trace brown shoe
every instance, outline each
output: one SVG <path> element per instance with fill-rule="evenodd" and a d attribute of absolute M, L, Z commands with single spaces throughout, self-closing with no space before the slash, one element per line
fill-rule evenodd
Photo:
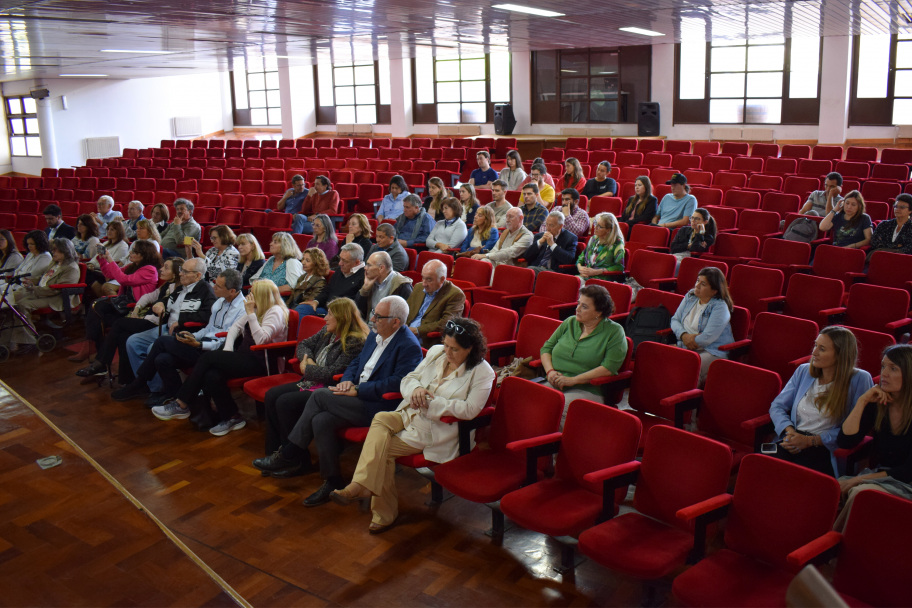
<path fill-rule="evenodd" d="M 89 357 L 96 352 L 96 347 L 94 342 L 90 340 L 85 340 L 82 344 L 79 352 L 72 356 L 68 357 L 68 361 L 79 363 L 86 361 Z"/>
<path fill-rule="evenodd" d="M 377 524 L 372 522 L 369 526 L 369 533 L 374 535 L 379 534 L 385 532 L 391 528 L 396 524 L 395 518 L 394 521 L 389 524 L 385 525 Z"/>

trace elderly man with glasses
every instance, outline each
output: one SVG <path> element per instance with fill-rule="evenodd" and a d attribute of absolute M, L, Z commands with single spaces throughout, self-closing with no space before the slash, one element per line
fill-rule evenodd
<path fill-rule="evenodd" d="M 466 294 L 447 279 L 447 267 L 441 260 L 429 260 L 421 270 L 422 280 L 421 289 L 414 289 L 408 299 L 409 311 L 407 322 L 408 327 L 421 340 L 423 347 L 428 348 L 440 342 L 440 338 L 428 338 L 429 333 L 442 331 L 446 322 L 453 318 L 461 317 L 465 308 Z"/>
<path fill-rule="evenodd" d="M 367 427 L 377 412 L 394 410 L 400 401 L 383 399 L 384 393 L 399 392 L 402 379 L 416 368 L 422 360 L 422 351 L 416 337 L 405 324 L 410 310 L 405 300 L 397 296 L 387 296 L 379 302 L 370 317 L 374 330 L 370 333 L 360 354 L 347 368 L 342 379 L 337 385 L 316 390 L 310 398 L 299 421 L 288 435 L 288 444 L 270 456 L 255 460 L 252 464 L 263 472 L 274 473 L 312 468 L 308 445 L 315 440 L 319 459 L 319 471 L 324 484 L 304 501 L 305 506 L 314 507 L 328 502 L 330 493 L 345 486 L 340 464 L 341 440 L 335 435 L 338 429 L 346 427 Z"/>
<path fill-rule="evenodd" d="M 393 270 L 393 264 L 391 258 L 386 252 L 379 251 L 370 255 L 365 265 L 363 284 L 354 299 L 356 305 L 364 318 L 368 318 L 368 312 L 376 308 L 381 300 L 387 296 L 392 295 L 398 296 L 405 300 L 409 298 L 413 290 L 411 279 Z"/>

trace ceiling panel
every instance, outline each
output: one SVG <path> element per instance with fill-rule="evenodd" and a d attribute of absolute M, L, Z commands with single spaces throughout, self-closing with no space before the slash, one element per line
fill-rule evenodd
<path fill-rule="evenodd" d="M 270 55 L 287 56 L 292 65 L 415 56 L 419 49 L 430 49 L 435 55 L 498 50 L 518 51 L 676 42 L 685 39 L 734 39 L 773 36 L 829 36 L 912 31 L 910 2 L 826 0 L 793 1 L 763 0 L 595 0 L 573 3 L 544 0 L 528 5 L 565 14 L 553 19 L 506 11 L 476 0 L 295 0 L 115 0 L 107 1 L 39 0 L 30 2 L 0 1 L 0 81 L 84 73 L 127 78 L 185 73 L 191 70 L 222 70 L 243 67 L 249 59 Z M 624 32 L 617 28 L 633 26 L 665 34 L 655 38 Z M 108 53 L 104 50 L 154 51 L 154 53 Z"/>

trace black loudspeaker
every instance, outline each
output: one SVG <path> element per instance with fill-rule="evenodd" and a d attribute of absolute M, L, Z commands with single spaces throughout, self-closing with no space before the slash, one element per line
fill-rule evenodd
<path fill-rule="evenodd" d="M 516 121 L 511 104 L 498 104 L 494 106 L 494 121 L 495 133 L 498 135 L 511 135 L 516 125 Z"/>
<path fill-rule="evenodd" d="M 657 102 L 639 102 L 638 107 L 637 119 L 638 125 L 638 136 L 660 136 L 660 104 Z"/>

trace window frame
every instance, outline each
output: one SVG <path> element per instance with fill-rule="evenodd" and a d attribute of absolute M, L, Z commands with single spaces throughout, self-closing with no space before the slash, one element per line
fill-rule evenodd
<path fill-rule="evenodd" d="M 562 106 L 564 102 L 572 103 L 578 101 L 586 104 L 586 120 L 578 121 L 567 121 L 560 119 L 558 124 L 623 124 L 622 118 L 630 113 L 627 104 L 627 97 L 622 90 L 621 81 L 621 57 L 620 48 L 594 47 L 581 49 L 558 49 L 556 60 L 556 80 L 555 101 L 557 102 L 558 116 L 562 116 Z M 617 120 L 611 121 L 591 120 L 591 103 L 596 99 L 591 97 L 592 85 L 592 80 L 598 77 L 591 74 L 592 54 L 605 54 L 607 53 L 617 55 L 617 69 L 616 76 L 618 83 L 617 97 L 613 100 L 617 103 L 616 114 Z M 587 60 L 587 75 L 563 77 L 562 59 L 564 55 L 581 55 L 585 53 Z M 584 78 L 588 81 L 586 97 L 575 100 L 566 100 L 562 98 L 563 81 L 575 80 Z"/>
<path fill-rule="evenodd" d="M 318 68 L 318 64 L 313 65 L 314 100 L 318 125 L 337 125 L 336 112 L 337 103 L 335 77 L 335 67 L 368 65 L 364 63 L 352 62 L 343 64 L 329 64 L 332 81 L 333 95 L 333 106 L 321 106 Z M 379 60 L 373 60 L 374 76 L 376 119 L 375 123 L 361 123 L 359 124 L 391 124 L 391 104 L 380 104 L 380 73 Z M 355 107 L 359 105 L 370 105 L 356 103 L 351 105 L 343 103 L 343 107 Z"/>
<path fill-rule="evenodd" d="M 40 124 L 38 132 L 32 133 L 28 130 L 28 126 L 27 119 L 33 119 L 38 120 L 37 107 L 37 100 L 32 99 L 29 95 L 12 95 L 8 96 L 4 96 L 4 112 L 6 116 L 6 122 L 8 133 L 10 152 L 11 157 L 20 158 L 41 158 L 43 154 L 29 154 L 28 138 L 34 138 L 38 140 L 40 150 Z M 26 150 L 26 154 L 14 154 L 13 139 L 23 139 Z M 10 109 L 9 101 L 17 98 L 23 110 L 23 113 L 13 114 Z M 36 103 L 36 113 L 25 113 L 25 99 L 30 99 Z M 23 134 L 15 134 L 13 127 L 12 120 L 22 120 L 23 130 Z"/>
<path fill-rule="evenodd" d="M 848 127 L 857 126 L 894 126 L 893 115 L 895 96 L 895 88 L 897 49 L 899 39 L 897 34 L 890 34 L 890 46 L 886 96 L 882 98 L 859 98 L 857 94 L 858 88 L 861 35 L 853 36 L 852 46 L 853 52 L 851 74 Z M 908 67 L 898 71 L 909 71 Z M 899 99 L 909 99 L 909 97 L 899 97 Z"/>
<path fill-rule="evenodd" d="M 419 104 L 417 100 L 418 87 L 417 78 L 417 62 L 415 57 L 410 60 L 412 91 L 413 124 L 435 124 L 454 125 L 465 124 L 480 125 L 493 123 L 495 105 L 512 104 L 513 90 L 512 91 L 513 76 L 512 53 L 506 53 L 509 59 L 510 95 L 509 101 L 492 101 L 491 94 L 491 81 L 492 73 L 491 68 L 490 51 L 484 54 L 485 70 L 485 100 L 481 102 L 462 102 L 461 97 L 462 82 L 481 82 L 481 80 L 462 80 L 461 75 L 459 80 L 453 81 L 440 81 L 446 83 L 459 83 L 460 89 L 460 118 L 462 118 L 463 111 L 461 106 L 465 103 L 485 103 L 485 119 L 481 122 L 439 122 L 437 108 L 439 103 L 457 103 L 455 102 L 439 102 L 437 92 L 437 61 L 451 61 L 470 60 L 474 57 L 432 57 L 433 72 L 432 83 L 434 99 L 433 103 Z"/>

